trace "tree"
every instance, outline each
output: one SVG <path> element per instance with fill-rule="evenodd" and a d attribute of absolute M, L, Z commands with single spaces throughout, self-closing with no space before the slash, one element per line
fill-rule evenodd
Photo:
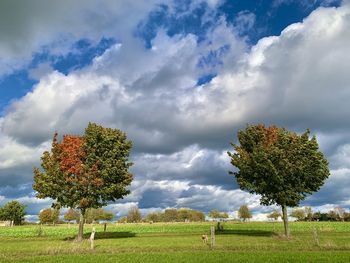
<path fill-rule="evenodd" d="M 329 220 L 328 213 L 319 213 L 319 221 L 328 221 Z"/>
<path fill-rule="evenodd" d="M 208 215 L 209 215 L 209 217 L 216 219 L 223 218 L 227 218 L 229 217 L 227 213 L 228 212 L 221 212 L 215 209 L 213 210 L 211 210 Z"/>
<path fill-rule="evenodd" d="M 1 219 L 4 220 L 8 220 L 13 222 L 15 226 L 16 225 L 20 225 L 24 220 L 24 216 L 26 215 L 25 209 L 25 205 L 22 204 L 17 201 L 10 201 L 4 205 L 0 212 Z"/>
<path fill-rule="evenodd" d="M 100 220 L 109 221 L 110 221 L 114 218 L 114 214 L 112 212 L 104 211 L 100 217 Z"/>
<path fill-rule="evenodd" d="M 127 217 L 127 222 L 131 223 L 135 223 L 140 222 L 142 218 L 141 215 L 140 211 L 139 211 L 138 207 L 131 207 L 128 212 Z"/>
<path fill-rule="evenodd" d="M 290 214 L 292 217 L 297 218 L 298 221 L 300 221 L 304 220 L 306 216 L 305 214 L 305 210 L 300 208 L 295 208 L 297 209 L 293 209 L 291 214 Z"/>
<path fill-rule="evenodd" d="M 332 221 L 337 221 L 339 220 L 339 216 L 338 215 L 334 210 L 330 210 L 327 214 L 328 219 Z"/>
<path fill-rule="evenodd" d="M 101 217 L 104 212 L 104 210 L 100 208 L 98 209 L 92 208 L 90 208 L 86 210 L 84 220 L 85 218 L 85 223 L 91 224 L 92 223 L 98 223 L 101 218 Z"/>
<path fill-rule="evenodd" d="M 151 221 L 154 222 L 161 222 L 162 220 L 162 214 L 159 212 L 152 212 L 148 214 L 147 213 L 146 220 L 146 221 L 151 222 Z"/>
<path fill-rule="evenodd" d="M 238 137 L 239 145 L 231 143 L 235 152 L 228 152 L 232 165 L 239 170 L 230 173 L 236 177 L 240 189 L 261 195 L 260 203 L 263 205 L 269 205 L 276 204 L 282 206 L 282 211 L 285 231 L 285 235 L 289 238 L 287 207 L 295 207 L 308 195 L 319 190 L 329 175 L 328 163 L 323 154 L 319 149 L 315 135 L 310 139 L 310 131 L 308 130 L 301 135 L 276 126 L 266 127 L 262 124 L 258 125 L 248 125 L 245 130 L 238 131 Z"/>
<path fill-rule="evenodd" d="M 48 208 L 41 210 L 39 214 L 39 219 L 41 224 L 51 223 L 54 224 L 58 222 L 59 218 L 59 211 L 60 210 L 51 208 Z"/>
<path fill-rule="evenodd" d="M 70 222 L 70 221 L 74 221 L 74 220 L 78 222 L 79 221 L 80 213 L 75 210 L 71 208 L 69 209 L 68 209 L 66 213 L 64 215 L 64 220 Z"/>
<path fill-rule="evenodd" d="M 190 221 L 195 222 L 204 221 L 205 217 L 205 216 L 202 212 L 186 208 L 182 208 L 177 211 L 178 213 L 178 221 L 185 222 Z"/>
<path fill-rule="evenodd" d="M 138 208 L 139 207 L 131 207 L 128 212 L 127 217 L 127 222 L 130 223 L 135 223 L 140 222 L 142 218 L 141 219 L 141 214 Z"/>
<path fill-rule="evenodd" d="M 321 220 L 321 212 L 318 211 L 318 212 L 313 213 L 312 218 L 313 221 L 317 221 Z"/>
<path fill-rule="evenodd" d="M 127 217 L 125 216 L 123 217 L 121 217 L 118 221 L 118 223 L 127 223 Z"/>
<path fill-rule="evenodd" d="M 173 209 L 174 208 L 170 209 L 166 209 L 164 212 L 164 221 L 167 222 L 174 222 L 178 221 L 178 213 L 177 209 Z"/>
<path fill-rule="evenodd" d="M 210 216 L 208 217 L 215 218 L 220 218 L 221 213 L 217 210 L 215 209 L 213 210 L 211 210 L 208 215 Z"/>
<path fill-rule="evenodd" d="M 350 221 L 350 213 L 348 212 L 344 212 L 344 221 Z"/>
<path fill-rule="evenodd" d="M 337 214 L 338 218 L 342 221 L 344 221 L 344 217 L 345 209 L 339 206 L 334 208 L 334 212 Z"/>
<path fill-rule="evenodd" d="M 205 221 L 205 216 L 203 212 L 195 210 L 190 210 L 190 214 L 189 221 L 198 222 Z"/>
<path fill-rule="evenodd" d="M 243 205 L 239 208 L 238 212 L 238 215 L 241 220 L 242 218 L 244 222 L 248 219 L 252 218 L 252 215 L 247 205 Z"/>
<path fill-rule="evenodd" d="M 108 212 L 101 208 L 95 209 L 97 208 L 88 208 L 85 214 L 85 222 L 90 224 L 91 223 L 97 223 L 101 220 L 105 220 L 107 221 L 112 220 L 114 215 L 113 214 L 112 212 Z"/>
<path fill-rule="evenodd" d="M 274 211 L 270 213 L 267 217 L 271 219 L 274 219 L 276 222 L 280 216 L 281 218 L 281 213 L 276 210 L 274 210 Z"/>
<path fill-rule="evenodd" d="M 83 136 L 64 135 L 62 141 L 59 142 L 57 132 L 54 136 L 51 151 L 44 152 L 41 161 L 42 171 L 34 167 L 34 182 L 33 189 L 37 191 L 37 198 L 51 198 L 55 200 L 55 204 L 62 206 L 80 210 L 80 214 L 78 240 L 81 241 L 83 238 L 84 216 L 88 208 L 98 208 L 106 205 L 108 201 L 113 201 L 122 198 L 130 192 L 127 188 L 130 184 L 132 180 L 132 176 L 128 170 L 132 164 L 128 159 L 132 145 L 131 141 L 127 140 L 126 134 L 117 129 L 105 128 L 93 123 L 89 123 Z"/>
<path fill-rule="evenodd" d="M 190 220 L 190 216 L 191 212 L 190 209 L 182 208 L 178 210 L 178 220 L 182 222 L 185 222 Z"/>
<path fill-rule="evenodd" d="M 313 219 L 313 212 L 311 207 L 307 206 L 306 206 L 304 210 L 305 210 L 305 220 L 310 221 L 314 220 Z"/>
<path fill-rule="evenodd" d="M 0 220 L 7 220 L 4 218 L 4 214 L 3 209 L 4 208 L 0 207 Z"/>

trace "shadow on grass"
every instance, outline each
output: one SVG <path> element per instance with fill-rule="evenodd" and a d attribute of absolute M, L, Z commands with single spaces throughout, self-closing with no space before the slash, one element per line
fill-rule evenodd
<path fill-rule="evenodd" d="M 111 239 L 126 238 L 135 237 L 135 233 L 129 232 L 96 232 L 95 235 L 95 240 L 100 239 Z M 83 237 L 85 239 L 89 239 L 91 234 L 92 233 L 85 233 Z M 76 236 L 64 238 L 64 240 L 75 240 L 76 238 Z"/>
<path fill-rule="evenodd" d="M 111 239 L 126 238 L 135 237 L 135 233 L 131 232 L 96 232 L 95 237 L 95 239 Z M 90 237 L 91 233 L 87 233 L 89 234 L 85 234 L 84 237 L 86 236 L 88 238 Z"/>
<path fill-rule="evenodd" d="M 271 231 L 257 230 L 235 230 L 229 229 L 231 230 L 224 230 L 216 231 L 216 234 L 219 235 L 237 235 L 254 236 L 265 236 L 269 237 L 274 235 L 275 234 Z"/>

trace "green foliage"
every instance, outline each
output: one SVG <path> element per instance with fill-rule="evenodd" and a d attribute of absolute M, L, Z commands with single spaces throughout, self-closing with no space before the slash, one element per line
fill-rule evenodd
<path fill-rule="evenodd" d="M 152 212 L 148 214 L 147 213 L 145 220 L 148 222 L 162 222 L 163 220 L 163 216 L 161 212 Z"/>
<path fill-rule="evenodd" d="M 234 152 L 228 152 L 232 165 L 239 170 L 231 172 L 236 178 L 241 189 L 261 196 L 260 202 L 264 205 L 269 205 L 276 204 L 282 206 L 284 215 L 286 213 L 286 206 L 295 207 L 308 195 L 319 190 L 329 175 L 328 163 L 323 154 L 319 149 L 315 135 L 311 139 L 309 129 L 301 135 L 295 133 L 275 126 L 267 127 L 263 125 L 248 125 L 245 130 L 238 131 L 238 137 L 239 145 L 233 143 Z M 286 229 L 286 235 L 289 235 L 288 229 L 287 216 L 284 216 L 284 220 Z"/>
<path fill-rule="evenodd" d="M 222 218 L 227 218 L 229 217 L 227 213 L 228 212 L 221 212 L 215 209 L 213 210 L 211 210 L 208 215 L 210 215 L 208 216 L 215 219 Z"/>
<path fill-rule="evenodd" d="M 94 208 L 90 208 L 86 210 L 85 217 L 85 222 L 88 223 L 97 223 L 101 220 L 105 220 L 108 221 L 113 219 L 113 213 L 109 212 L 106 211 L 101 208 L 96 209 Z"/>
<path fill-rule="evenodd" d="M 127 216 L 127 222 L 130 223 L 135 223 L 140 222 L 142 218 L 141 219 L 141 214 L 138 208 L 137 207 L 133 207 L 129 209 Z"/>
<path fill-rule="evenodd" d="M 51 151 L 44 152 L 41 160 L 42 172 L 38 168 L 34 168 L 34 180 L 33 189 L 37 191 L 37 198 L 52 198 L 60 206 L 80 209 L 83 220 L 86 210 L 90 208 L 98 208 L 106 205 L 108 201 L 115 201 L 122 198 L 130 192 L 127 188 L 130 184 L 133 177 L 128 170 L 132 164 L 129 160 L 129 154 L 132 147 L 132 142 L 127 140 L 126 134 L 117 129 L 105 128 L 93 123 L 89 123 L 83 136 L 64 135 L 62 141 L 59 143 L 57 132 L 53 139 Z M 80 221 L 78 240 L 81 241 L 83 237 L 83 230 L 84 220 Z"/>
<path fill-rule="evenodd" d="M 45 223 L 49 223 L 54 224 L 58 222 L 59 218 L 60 211 L 59 209 L 47 208 L 40 211 L 39 216 L 40 223 L 45 224 Z"/>
<path fill-rule="evenodd" d="M 270 213 L 267 217 L 271 219 L 274 219 L 275 221 L 278 220 L 279 217 L 282 217 L 281 213 L 279 211 L 275 210 L 274 211 Z"/>
<path fill-rule="evenodd" d="M 26 214 L 25 209 L 25 205 L 22 204 L 17 201 L 11 201 L 7 203 L 1 208 L 0 209 L 0 220 L 6 220 L 13 221 L 15 225 L 20 225 L 24 221 L 24 217 Z"/>
<path fill-rule="evenodd" d="M 86 160 L 84 162 L 88 169 L 92 169 L 97 164 L 99 175 L 103 182 L 102 186 L 97 187 L 91 191 L 95 194 L 89 195 L 93 205 L 92 207 L 100 207 L 106 205 L 108 201 L 115 201 L 122 198 L 131 192 L 127 188 L 130 184 L 133 178 L 128 170 L 132 164 L 129 160 L 129 156 L 132 146 L 132 142 L 127 140 L 126 134 L 118 129 L 106 128 L 90 122 L 84 133 L 84 150 L 86 153 Z"/>
<path fill-rule="evenodd" d="M 335 210 L 330 210 L 327 214 L 328 219 L 332 221 L 339 221 L 339 217 Z"/>
<path fill-rule="evenodd" d="M 205 221 L 205 216 L 203 212 L 187 208 L 182 208 L 178 209 L 172 208 L 174 209 L 166 209 L 163 213 L 161 212 L 152 212 L 147 215 L 146 216 L 145 221 L 148 222 L 150 221 L 155 222 L 200 222 Z"/>
<path fill-rule="evenodd" d="M 173 208 L 171 209 L 166 209 L 164 212 L 164 221 L 167 222 L 177 222 L 179 220 L 178 213 L 177 209 Z"/>
<path fill-rule="evenodd" d="M 70 221 L 74 221 L 74 220 L 78 222 L 80 216 L 79 212 L 71 208 L 64 214 L 64 220 L 69 222 Z"/>
<path fill-rule="evenodd" d="M 300 221 L 304 220 L 306 216 L 305 214 L 305 210 L 301 208 L 296 208 L 294 209 L 293 209 L 290 215 L 291 216 L 295 218 L 297 218 L 298 221 Z"/>
<path fill-rule="evenodd" d="M 304 210 L 305 210 L 305 220 L 310 221 L 314 220 L 313 219 L 313 212 L 311 207 L 307 206 L 306 206 Z"/>
<path fill-rule="evenodd" d="M 238 211 L 238 215 L 240 219 L 243 219 L 243 221 L 247 221 L 245 220 L 252 218 L 252 215 L 247 205 L 242 205 L 239 209 Z"/>
<path fill-rule="evenodd" d="M 350 212 L 344 212 L 344 221 L 350 221 Z"/>
<path fill-rule="evenodd" d="M 110 221 L 114 218 L 114 214 L 112 212 L 104 211 L 100 218 L 100 220 L 109 221 Z"/>
<path fill-rule="evenodd" d="M 127 217 L 125 216 L 123 217 L 122 217 L 116 222 L 121 223 L 127 223 Z"/>
<path fill-rule="evenodd" d="M 323 154 L 319 150 L 318 144 L 315 137 L 310 138 L 310 133 L 308 129 L 303 135 L 298 135 L 285 129 L 272 126 L 267 128 L 262 125 L 252 125 L 243 130 L 238 132 L 238 138 L 240 145 L 232 144 L 235 152 L 228 153 L 231 158 L 231 164 L 239 169 L 233 172 L 241 189 L 261 195 L 261 203 L 264 205 L 276 204 L 294 207 L 309 194 L 318 191 L 329 175 L 328 163 Z"/>
<path fill-rule="evenodd" d="M 74 149 L 82 152 L 78 161 L 82 163 L 81 171 L 73 168 L 64 170 L 63 167 L 67 167 L 68 159 L 72 157 L 64 153 L 71 149 L 65 150 L 64 145 L 66 148 L 73 146 L 60 143 L 57 138 L 57 133 L 54 137 L 51 150 L 43 153 L 41 165 L 43 169 L 42 173 L 38 168 L 34 168 L 34 182 L 33 189 L 37 191 L 37 197 L 42 198 L 51 198 L 64 207 L 79 208 L 84 212 L 88 208 L 97 208 L 106 205 L 108 201 L 114 201 L 121 198 L 129 193 L 127 189 L 132 180 L 132 175 L 127 171 L 132 164 L 128 159 L 132 145 L 131 141 L 127 141 L 126 134 L 117 129 L 105 128 L 96 124 L 89 123 L 82 138 L 83 142 L 82 149 Z M 72 144 L 75 141 L 71 139 Z"/>

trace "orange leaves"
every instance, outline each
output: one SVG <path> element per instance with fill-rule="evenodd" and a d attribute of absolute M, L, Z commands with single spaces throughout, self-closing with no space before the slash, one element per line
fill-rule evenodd
<path fill-rule="evenodd" d="M 132 165 L 128 160 L 129 155 L 132 145 L 131 141 L 127 141 L 126 134 L 117 129 L 106 128 L 90 122 L 83 135 L 79 136 L 73 135 L 64 135 L 61 140 L 55 132 L 52 144 L 51 152 L 47 151 L 43 153 L 41 165 L 43 169 L 43 173 L 38 169 L 34 169 L 34 183 L 33 188 L 38 191 L 38 196 L 41 198 L 50 197 L 63 206 L 80 209 L 82 212 L 91 207 L 100 207 L 106 204 L 110 200 L 115 200 L 121 198 L 131 192 L 126 188 L 131 182 L 132 176 L 127 169 Z"/>
<path fill-rule="evenodd" d="M 278 134 L 279 128 L 276 126 L 265 127 L 265 125 L 261 124 L 259 124 L 258 127 L 263 133 L 264 135 L 263 146 L 266 148 L 272 144 L 274 144 L 278 139 Z"/>
<path fill-rule="evenodd" d="M 66 182 L 70 184 L 77 191 L 81 192 L 83 195 L 88 193 L 88 189 L 101 187 L 103 184 L 102 178 L 99 178 L 98 168 L 97 163 L 90 168 L 89 169 L 85 163 L 85 158 L 86 154 L 84 150 L 84 137 L 80 136 L 70 135 L 64 135 L 62 141 L 57 144 L 59 148 L 60 152 L 59 158 L 60 168 L 64 175 Z M 92 203 L 86 198 L 82 198 L 80 201 L 80 207 L 89 207 Z"/>
<path fill-rule="evenodd" d="M 69 135 L 64 135 L 62 142 L 58 145 L 60 145 L 61 152 L 60 165 L 61 169 L 67 178 L 67 180 L 72 180 L 73 176 L 78 177 L 82 174 L 83 170 L 83 160 L 85 156 L 85 153 L 82 147 L 84 142 L 83 138 L 79 136 Z"/>

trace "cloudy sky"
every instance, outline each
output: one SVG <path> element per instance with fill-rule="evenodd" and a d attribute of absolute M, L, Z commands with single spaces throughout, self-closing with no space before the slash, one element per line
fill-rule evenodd
<path fill-rule="evenodd" d="M 121 216 L 129 207 L 138 205 L 144 212 L 172 207 L 188 207 L 206 212 L 214 208 L 232 213 L 246 202 L 256 215 L 270 211 L 274 208 L 259 206 L 259 197 L 240 191 L 234 178 L 227 173 L 231 169 L 226 152 L 230 149 L 229 142 L 236 140 L 237 131 L 249 123 L 261 123 L 281 125 L 297 132 L 310 128 L 317 138 L 330 163 L 331 176 L 319 192 L 307 198 L 301 205 L 309 205 L 324 211 L 339 205 L 350 209 L 350 71 L 350 1 L 330 0 L 163 0 L 134 1 L 62 0 L 58 1 L 35 0 L 30 1 L 2 0 L 0 5 L 0 205 L 15 198 L 27 205 L 27 212 L 31 219 L 43 208 L 50 206 L 51 201 L 36 199 L 32 187 L 34 166 L 38 166 L 42 152 L 48 149 L 54 132 L 81 134 L 89 121 L 124 130 L 134 143 L 132 155 L 134 180 L 131 187 L 132 194 L 107 208 Z"/>

